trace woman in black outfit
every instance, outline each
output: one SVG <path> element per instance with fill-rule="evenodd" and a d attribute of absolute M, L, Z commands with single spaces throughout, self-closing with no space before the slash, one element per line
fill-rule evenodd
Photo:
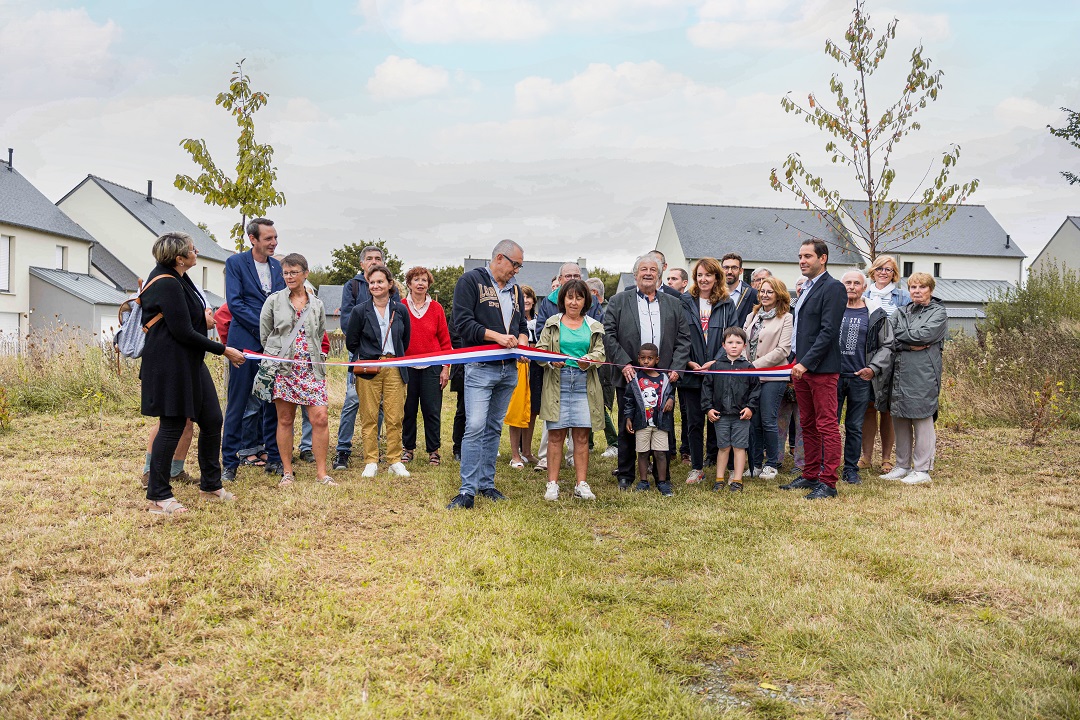
<path fill-rule="evenodd" d="M 200 491 L 205 500 L 233 500 L 234 496 L 222 488 L 220 459 L 222 414 L 214 383 L 204 361 L 205 352 L 223 355 L 236 367 L 245 362 L 242 353 L 207 338 L 208 309 L 202 296 L 185 273 L 197 264 L 197 255 L 192 238 L 184 233 L 170 232 L 158 238 L 152 249 L 157 265 L 147 279 L 141 298 L 144 324 L 152 326 L 147 331 L 140 372 L 142 384 L 142 415 L 160 418 L 160 429 L 152 445 L 147 494 L 149 512 L 167 516 L 187 511 L 173 496 L 169 481 L 171 460 L 189 418 L 199 425 L 198 459 L 201 472 Z"/>

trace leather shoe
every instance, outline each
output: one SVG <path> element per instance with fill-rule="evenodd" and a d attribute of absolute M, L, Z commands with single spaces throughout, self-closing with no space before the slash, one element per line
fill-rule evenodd
<path fill-rule="evenodd" d="M 843 479 L 846 483 L 853 485 L 861 485 L 861 478 L 857 471 L 851 471 L 844 474 Z"/>
<path fill-rule="evenodd" d="M 222 469 L 221 478 L 222 481 L 227 481 L 231 482 L 236 480 L 237 468 L 233 467 L 233 468 L 226 467 Z"/>
<path fill-rule="evenodd" d="M 618 487 L 620 491 L 630 491 L 632 486 L 630 481 L 618 480 Z"/>
<path fill-rule="evenodd" d="M 812 492 L 805 496 L 805 499 L 810 500 L 825 499 L 836 498 L 838 494 L 836 489 L 829 486 L 820 481 Z"/>
<path fill-rule="evenodd" d="M 446 509 L 450 510 L 457 509 L 472 509 L 474 505 L 474 496 L 459 494 L 451 500 Z"/>
<path fill-rule="evenodd" d="M 819 484 L 817 480 L 808 479 L 800 475 L 789 483 L 779 486 L 779 488 L 783 490 L 804 489 L 814 489 Z"/>
<path fill-rule="evenodd" d="M 508 498 L 495 488 L 490 488 L 486 489 L 480 490 L 480 494 L 484 497 L 495 502 L 508 500 Z"/>

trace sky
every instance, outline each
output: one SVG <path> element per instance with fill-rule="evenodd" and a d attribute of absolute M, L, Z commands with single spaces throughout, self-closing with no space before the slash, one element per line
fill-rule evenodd
<path fill-rule="evenodd" d="M 236 125 L 215 102 L 239 59 L 270 103 L 256 115 L 256 137 L 272 145 L 285 207 L 272 209 L 283 252 L 302 251 L 313 265 L 328 263 L 332 247 L 379 238 L 408 264 L 459 264 L 464 256 L 486 257 L 494 243 L 509 236 L 523 245 L 527 261 L 586 257 L 590 266 L 626 270 L 636 255 L 655 246 L 667 202 L 795 207 L 795 196 L 771 189 L 768 173 L 794 151 L 850 198 L 857 188 L 849 173 L 834 172 L 823 150 L 827 136 L 781 109 L 781 97 L 827 96 L 830 76 L 841 69 L 823 53 L 826 38 L 842 41 L 852 11 L 852 0 L 399 0 L 157 3 L 0 0 L 0 148 L 14 147 L 14 166 L 54 202 L 90 173 L 140 190 L 152 179 L 156 195 L 174 203 L 193 220 L 207 222 L 224 246 L 236 216 L 171 186 L 176 174 L 198 172 L 179 141 L 203 137 L 219 166 L 234 166 Z M 1069 214 L 1080 214 L 1080 189 L 1064 182 L 1060 170 L 1080 171 L 1080 153 L 1045 128 L 1066 123 L 1061 105 L 1080 110 L 1080 70 L 1073 51 L 1080 26 L 1080 1 L 868 0 L 867 11 L 875 28 L 899 18 L 897 36 L 869 88 L 879 106 L 897 98 L 910 52 L 917 44 L 945 76 L 941 96 L 920 117 L 923 127 L 896 147 L 896 197 L 909 197 L 934 161 L 954 143 L 962 148 L 952 181 L 980 180 L 971 202 L 985 205 L 1031 259 Z"/>

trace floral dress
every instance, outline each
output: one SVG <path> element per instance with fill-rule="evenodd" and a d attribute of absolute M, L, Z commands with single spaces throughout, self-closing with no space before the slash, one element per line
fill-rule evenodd
<path fill-rule="evenodd" d="M 286 365 L 276 374 L 272 394 L 274 399 L 280 399 L 293 404 L 304 406 L 328 406 L 328 394 L 325 380 L 318 379 L 309 363 L 312 359 L 305 327 L 301 327 L 296 337 L 294 345 L 294 358 L 299 363 Z M 303 311 L 297 311 L 298 321 Z"/>

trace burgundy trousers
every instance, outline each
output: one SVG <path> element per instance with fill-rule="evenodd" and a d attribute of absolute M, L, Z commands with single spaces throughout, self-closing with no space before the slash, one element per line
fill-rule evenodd
<path fill-rule="evenodd" d="M 817 480 L 835 489 L 838 478 L 838 469 L 842 464 L 842 446 L 837 415 L 837 398 L 838 373 L 819 374 L 806 372 L 794 385 L 799 412 L 804 446 L 805 459 L 802 470 L 803 477 L 810 480 Z"/>

